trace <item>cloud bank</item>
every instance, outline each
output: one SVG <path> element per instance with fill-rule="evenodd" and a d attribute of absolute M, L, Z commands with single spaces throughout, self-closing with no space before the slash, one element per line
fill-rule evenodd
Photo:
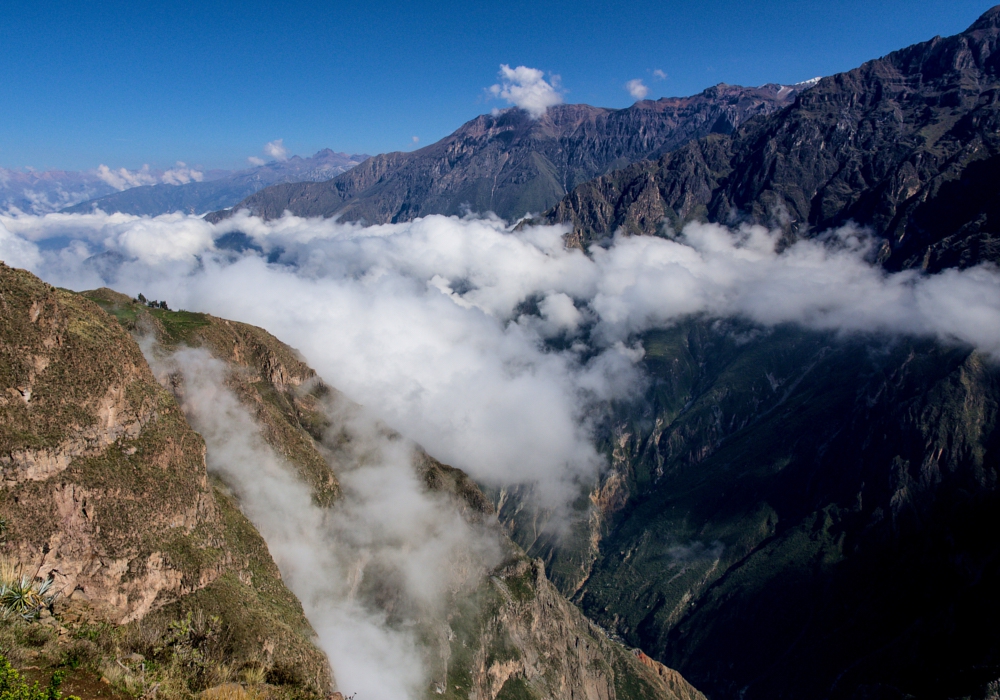
<path fill-rule="evenodd" d="M 509 103 L 526 111 L 534 119 L 540 118 L 548 108 L 563 102 L 562 94 L 558 91 L 559 81 L 558 76 L 552 76 L 551 83 L 544 79 L 544 73 L 540 70 L 523 66 L 512 69 L 504 63 L 500 68 L 501 82 L 490 87 L 490 92 L 496 97 L 504 99 Z"/>
<path fill-rule="evenodd" d="M 532 483 L 550 504 L 558 504 L 594 478 L 603 462 L 591 443 L 589 421 L 603 401 L 631 396 L 643 387 L 641 334 L 691 315 L 745 318 L 765 326 L 794 322 L 813 329 L 846 333 L 913 334 L 972 345 L 1000 359 L 1000 273 L 991 265 L 927 275 L 914 271 L 890 274 L 866 261 L 874 244 L 865 232 L 849 226 L 777 252 L 778 234 L 761 227 L 728 228 L 710 224 L 690 224 L 674 239 L 623 236 L 588 256 L 563 246 L 563 226 L 510 230 L 499 220 L 432 216 L 409 223 L 368 227 L 291 217 L 269 222 L 241 215 L 215 226 L 191 216 L 60 215 L 0 218 L 0 250 L 54 284 L 82 290 L 109 283 L 122 291 L 167 300 L 172 307 L 203 311 L 260 325 L 300 350 L 323 378 L 441 459 L 490 484 Z"/>

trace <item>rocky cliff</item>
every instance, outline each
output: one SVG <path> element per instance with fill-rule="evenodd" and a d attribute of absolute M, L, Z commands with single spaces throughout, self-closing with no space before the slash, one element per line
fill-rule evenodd
<path fill-rule="evenodd" d="M 993 8 L 963 33 L 918 44 L 869 62 L 852 71 L 824 78 L 814 87 L 797 95 L 791 106 L 764 119 L 748 121 L 729 135 L 714 135 L 686 145 L 654 161 L 638 163 L 579 186 L 545 215 L 545 221 L 572 223 L 571 244 L 586 246 L 621 231 L 627 234 L 673 235 L 685 222 L 695 219 L 728 223 L 753 222 L 784 229 L 789 239 L 815 235 L 850 220 L 869 227 L 886 240 L 879 258 L 890 269 L 921 267 L 930 271 L 1000 259 L 997 231 L 999 191 L 996 174 L 1000 156 L 1000 54 L 996 53 L 1000 29 L 1000 8 Z"/>
<path fill-rule="evenodd" d="M 132 691 L 182 694 L 231 679 L 246 671 L 282 692 L 322 694 L 332 685 L 325 657 L 311 642 L 312 632 L 297 600 L 285 587 L 262 539 L 225 493 L 207 478 L 204 441 L 189 426 L 173 397 L 156 382 L 134 338 L 95 303 L 78 294 L 52 288 L 26 272 L 0 265 L 0 369 L 3 391 L 0 401 L 0 459 L 4 483 L 0 511 L 5 525 L 3 553 L 31 576 L 51 580 L 59 596 L 50 626 L 60 634 L 51 655 L 76 654 Z M 149 675 L 119 662 L 131 653 L 164 664 L 162 673 Z M 6 650 L 15 657 L 25 651 L 17 645 Z M 9 633 L 15 640 L 24 638 L 18 627 Z"/>
<path fill-rule="evenodd" d="M 692 97 L 641 101 L 626 109 L 614 110 L 581 105 L 553 106 L 537 121 L 518 108 L 475 118 L 441 141 L 411 153 L 391 153 L 377 156 L 330 182 L 279 185 L 260 191 L 234 206 L 271 220 L 288 211 L 301 217 L 338 216 L 347 221 L 364 221 L 370 224 L 405 221 L 429 214 L 493 213 L 510 220 L 550 207 L 575 186 L 609 170 L 669 151 L 691 140 L 712 133 L 727 134 L 753 116 L 769 114 L 790 103 L 801 87 L 772 85 L 750 88 L 720 84 Z M 228 213 L 208 215 L 215 222 Z"/>

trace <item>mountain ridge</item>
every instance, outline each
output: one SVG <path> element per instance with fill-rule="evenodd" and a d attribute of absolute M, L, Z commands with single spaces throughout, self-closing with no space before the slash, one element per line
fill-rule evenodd
<path fill-rule="evenodd" d="M 180 211 L 198 215 L 228 206 L 263 188 L 277 183 L 288 182 L 327 180 L 354 167 L 368 158 L 367 154 L 347 154 L 326 148 L 307 158 L 296 156 L 200 181 L 177 185 L 161 184 L 134 187 L 76 204 L 62 209 L 61 213 L 89 213 L 94 211 L 152 216 Z"/>
<path fill-rule="evenodd" d="M 585 248 L 620 231 L 626 234 L 674 235 L 690 220 L 761 224 L 784 230 L 788 243 L 852 221 L 871 228 L 884 240 L 878 259 L 890 269 L 918 267 L 932 271 L 1000 260 L 998 186 L 993 174 L 1000 160 L 1000 55 L 997 51 L 999 8 L 993 8 L 961 34 L 916 44 L 868 62 L 851 71 L 824 78 L 782 111 L 740 126 L 730 135 L 717 135 L 689 143 L 655 161 L 642 161 L 579 186 L 540 218 L 545 222 L 572 224 L 568 243 Z"/>
<path fill-rule="evenodd" d="M 375 223 L 399 222 L 434 213 L 447 215 L 491 211 L 508 220 L 546 209 L 568 190 L 602 172 L 641 158 L 654 156 L 706 133 L 729 131 L 753 116 L 769 113 L 790 102 L 798 88 L 772 84 L 749 88 L 719 84 L 693 96 L 641 101 L 625 109 L 609 109 L 576 104 L 553 105 L 537 121 L 517 107 L 478 116 L 438 142 L 410 153 L 396 152 L 372 157 L 359 168 L 325 183 L 280 185 L 254 194 L 227 212 L 216 212 L 205 218 L 216 223 L 241 208 L 268 219 L 280 217 L 286 210 L 298 216 L 339 216 L 342 220 Z"/>

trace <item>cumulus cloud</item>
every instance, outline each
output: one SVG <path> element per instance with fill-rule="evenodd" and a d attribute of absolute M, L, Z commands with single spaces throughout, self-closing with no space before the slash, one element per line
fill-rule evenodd
<path fill-rule="evenodd" d="M 101 163 L 96 172 L 98 178 L 119 191 L 135 187 L 159 184 L 181 185 L 191 182 L 199 182 L 203 180 L 203 173 L 195 169 L 188 168 L 185 163 L 178 161 L 175 167 L 162 171 L 152 171 L 147 164 L 138 170 L 129 170 L 124 167 L 114 170 Z"/>
<path fill-rule="evenodd" d="M 283 143 L 283 138 L 266 143 L 263 150 L 267 155 L 276 160 L 281 161 L 287 160 L 288 156 L 288 152 Z"/>
<path fill-rule="evenodd" d="M 637 100 L 642 100 L 648 95 L 649 89 L 643 82 L 641 79 L 631 79 L 624 86 L 631 96 Z"/>
<path fill-rule="evenodd" d="M 251 165 L 258 166 L 264 165 L 265 163 L 264 159 L 255 156 L 251 156 L 246 159 Z"/>
<path fill-rule="evenodd" d="M 415 144 L 419 142 L 420 140 L 418 136 L 413 136 L 412 138 L 412 142 Z"/>
<path fill-rule="evenodd" d="M 123 167 L 116 170 L 112 170 L 107 166 L 101 163 L 97 170 L 98 177 L 109 185 L 119 190 L 145 185 L 150 185 L 158 183 L 156 177 L 150 173 L 149 166 L 145 165 L 139 170 L 135 171 L 131 171 Z"/>
<path fill-rule="evenodd" d="M 659 69 L 655 69 L 653 72 L 654 79 L 659 80 L 663 80 L 667 78 L 667 74 L 663 70 Z"/>
<path fill-rule="evenodd" d="M 549 107 L 563 103 L 562 94 L 558 91 L 559 83 L 558 76 L 551 76 L 551 83 L 544 79 L 544 74 L 541 70 L 520 66 L 513 68 L 503 63 L 500 68 L 501 82 L 488 88 L 492 94 L 528 112 L 531 117 L 536 119 L 541 117 Z"/>

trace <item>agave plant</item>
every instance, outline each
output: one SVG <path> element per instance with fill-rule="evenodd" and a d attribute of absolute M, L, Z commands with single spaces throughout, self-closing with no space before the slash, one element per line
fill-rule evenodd
<path fill-rule="evenodd" d="M 56 596 L 49 593 L 53 583 L 53 578 L 41 582 L 35 581 L 30 576 L 22 575 L 0 583 L 0 613 L 6 619 L 12 616 L 19 616 L 23 619 L 30 621 L 38 618 L 43 608 L 49 606 Z"/>

